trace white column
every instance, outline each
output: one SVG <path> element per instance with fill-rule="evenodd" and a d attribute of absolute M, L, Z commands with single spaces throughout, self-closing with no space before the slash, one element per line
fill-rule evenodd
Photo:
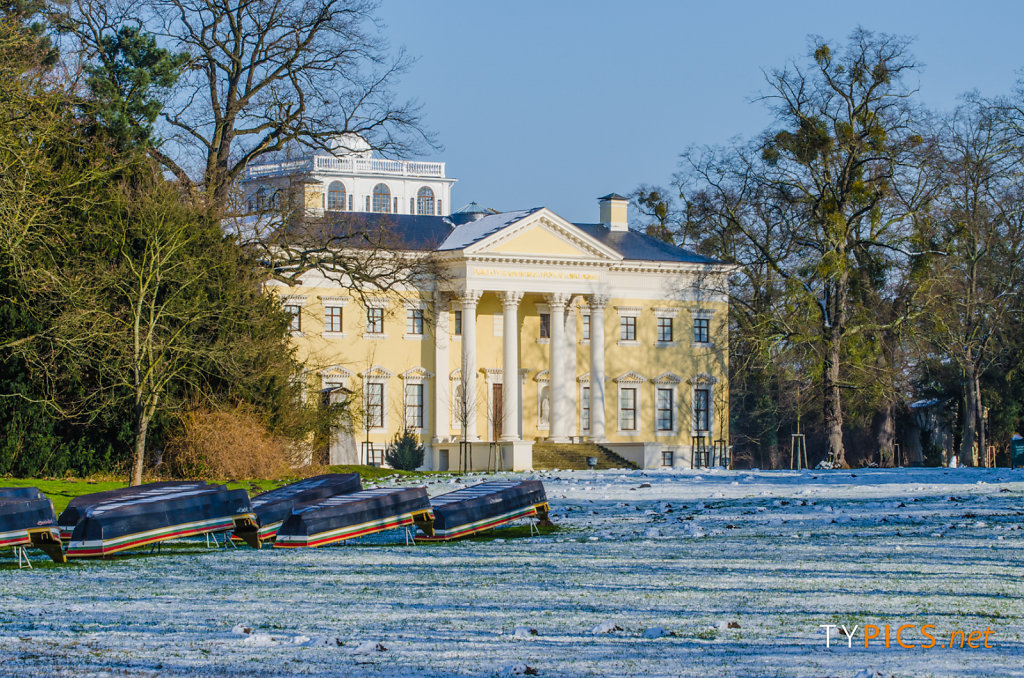
<path fill-rule="evenodd" d="M 477 304 L 481 295 L 481 291 L 466 291 L 459 299 L 462 309 L 462 383 L 464 396 L 463 403 L 465 408 L 466 440 L 471 441 L 478 441 L 477 420 L 477 388 L 476 327 L 476 316 Z"/>
<path fill-rule="evenodd" d="M 523 294 L 518 292 L 503 292 L 500 296 L 503 306 L 503 391 L 502 395 L 503 411 L 502 441 L 517 441 L 521 439 L 519 428 L 519 391 L 518 342 L 519 335 L 518 314 L 518 306 Z"/>
<path fill-rule="evenodd" d="M 601 295 L 593 295 L 590 300 L 590 341 L 591 355 L 590 378 L 590 438 L 596 442 L 602 442 L 606 440 L 605 422 L 605 340 L 604 311 L 609 297 Z"/>
<path fill-rule="evenodd" d="M 554 442 L 568 442 L 568 418 L 567 407 L 569 403 L 566 391 L 565 366 L 565 313 L 568 296 L 564 294 L 549 294 L 547 298 L 550 311 L 550 340 L 549 369 L 551 388 L 551 406 L 550 439 Z"/>
<path fill-rule="evenodd" d="M 578 384 L 576 380 L 577 372 L 577 312 L 574 306 L 570 301 L 565 314 L 565 352 L 563 366 L 565 382 L 566 412 L 566 434 L 572 438 L 578 435 L 577 421 L 578 415 L 577 398 Z"/>
<path fill-rule="evenodd" d="M 434 329 L 434 359 L 435 385 L 433 441 L 437 443 L 450 435 L 450 404 L 449 355 L 450 340 L 449 333 L 449 300 L 447 294 L 438 292 L 435 296 L 434 305 L 435 320 Z"/>

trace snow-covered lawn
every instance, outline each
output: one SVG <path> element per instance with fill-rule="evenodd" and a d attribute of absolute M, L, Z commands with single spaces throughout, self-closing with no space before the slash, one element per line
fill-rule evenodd
<path fill-rule="evenodd" d="M 799 472 L 651 471 L 526 473 L 544 480 L 559 531 L 549 536 L 407 547 L 400 532 L 326 549 L 207 550 L 195 545 L 158 555 L 16 571 L 9 551 L 0 559 L 0 675 L 511 675 L 533 669 L 541 676 L 840 676 L 901 675 L 1024 676 L 1024 470 L 916 469 Z M 987 631 L 990 649 L 944 648 L 953 630 Z M 902 624 L 916 625 L 902 637 L 905 644 L 927 641 L 916 629 L 932 623 L 935 648 L 899 649 L 894 632 Z M 834 632 L 828 649 L 823 624 L 858 626 L 852 648 Z M 863 625 L 878 625 L 881 635 L 865 650 Z M 460 486 L 445 479 L 428 486 L 432 495 Z M 891 624 L 891 648 L 884 647 L 884 624 Z"/>

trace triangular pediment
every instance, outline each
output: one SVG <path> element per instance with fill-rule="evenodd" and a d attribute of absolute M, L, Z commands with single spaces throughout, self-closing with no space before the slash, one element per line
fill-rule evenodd
<path fill-rule="evenodd" d="M 619 253 L 602 243 L 574 225 L 545 208 L 506 226 L 465 248 L 466 254 L 507 255 L 513 257 L 537 257 L 585 260 L 620 261 L 622 257 Z"/>
<path fill-rule="evenodd" d="M 642 375 L 634 371 L 628 371 L 613 379 L 616 383 L 639 384 L 647 382 L 649 380 Z"/>

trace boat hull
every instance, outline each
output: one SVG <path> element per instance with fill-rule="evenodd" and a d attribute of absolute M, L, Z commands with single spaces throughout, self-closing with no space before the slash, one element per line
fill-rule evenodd
<path fill-rule="evenodd" d="M 252 511 L 247 493 L 243 490 L 229 490 L 222 486 L 206 486 L 201 488 L 186 488 L 150 496 L 125 498 L 121 501 L 104 503 L 89 510 L 75 527 L 67 549 L 67 557 L 72 558 L 104 557 L 127 550 L 174 539 L 231 530 L 247 533 L 255 532 L 256 519 Z"/>
<path fill-rule="evenodd" d="M 105 504 L 123 501 L 132 497 L 143 497 L 191 487 L 205 487 L 209 485 L 204 481 L 161 481 L 82 495 L 72 499 L 57 520 L 64 542 L 70 540 L 74 528 L 90 509 Z"/>
<path fill-rule="evenodd" d="M 378 488 L 328 498 L 321 501 L 296 507 L 277 533 L 274 548 L 316 547 L 392 529 L 414 525 L 426 525 L 434 520 L 425 488 Z"/>
<path fill-rule="evenodd" d="M 360 491 L 362 487 L 360 477 L 356 472 L 347 474 L 326 474 L 309 478 L 275 489 L 252 498 L 252 508 L 257 520 L 258 527 L 255 540 L 250 536 L 235 533 L 232 538 L 246 541 L 257 548 L 265 541 L 274 540 L 284 521 L 291 515 L 293 507 L 316 502 L 329 497 Z"/>
<path fill-rule="evenodd" d="M 35 487 L 28 486 L 26 487 L 0 487 L 0 500 L 7 499 L 30 499 L 44 497 L 43 493 Z"/>
<path fill-rule="evenodd" d="M 549 507 L 542 482 L 535 481 L 490 481 L 432 498 L 431 503 L 435 518 L 433 524 L 416 537 L 419 541 L 445 541 L 465 537 L 502 526 L 524 518 L 536 517 L 542 523 L 548 522 Z"/>
<path fill-rule="evenodd" d="M 38 497 L 8 497 L 0 498 L 0 547 L 9 547 L 13 548 L 32 547 L 42 549 L 54 562 L 64 562 L 65 558 L 52 502 L 36 490 Z"/>

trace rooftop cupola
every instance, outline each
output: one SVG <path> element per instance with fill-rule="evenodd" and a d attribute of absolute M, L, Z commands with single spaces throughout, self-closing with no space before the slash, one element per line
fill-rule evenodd
<path fill-rule="evenodd" d="M 612 231 L 628 231 L 628 199 L 616 193 L 612 193 L 599 198 L 600 218 L 601 223 Z"/>

